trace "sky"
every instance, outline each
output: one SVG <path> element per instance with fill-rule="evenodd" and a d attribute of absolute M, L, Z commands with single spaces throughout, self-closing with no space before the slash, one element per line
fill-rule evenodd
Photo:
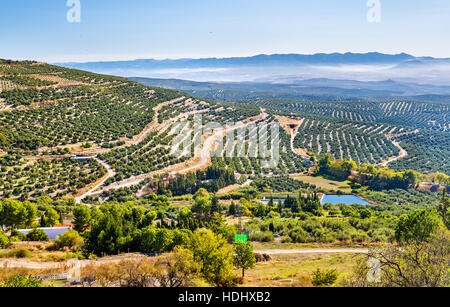
<path fill-rule="evenodd" d="M 368 0 L 380 3 L 380 22 L 369 22 L 367 16 L 368 11 L 367 0 L 127 0 L 81 0 L 80 22 L 69 22 L 67 18 L 68 11 L 67 0 L 0 0 L 0 58 L 23 60 L 24 59 L 51 62 L 74 62 L 124 60 L 150 58 L 162 59 L 169 58 L 188 58 L 249 56 L 259 54 L 288 53 L 299 53 L 304 54 L 342 52 L 370 52 L 375 51 L 392 54 L 404 52 L 417 56 L 450 57 L 450 0 Z"/>

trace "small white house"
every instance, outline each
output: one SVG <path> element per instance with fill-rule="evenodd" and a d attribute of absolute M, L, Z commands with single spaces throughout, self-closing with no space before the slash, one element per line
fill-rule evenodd
<path fill-rule="evenodd" d="M 53 227 L 49 228 L 36 228 L 44 231 L 50 240 L 54 240 L 59 236 L 72 229 L 72 227 Z M 19 232 L 25 235 L 26 235 L 31 231 L 34 229 L 24 229 L 22 230 L 16 230 Z"/>

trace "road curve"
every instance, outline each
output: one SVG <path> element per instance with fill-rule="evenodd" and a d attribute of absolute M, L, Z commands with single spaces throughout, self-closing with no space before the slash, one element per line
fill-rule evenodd
<path fill-rule="evenodd" d="M 96 157 L 94 159 L 104 167 L 107 171 L 108 175 L 92 188 L 81 196 L 75 198 L 76 203 L 78 204 L 82 202 L 82 200 L 89 196 L 95 195 L 95 191 L 101 187 L 108 179 L 114 177 L 115 173 L 112 169 L 110 165 Z"/>

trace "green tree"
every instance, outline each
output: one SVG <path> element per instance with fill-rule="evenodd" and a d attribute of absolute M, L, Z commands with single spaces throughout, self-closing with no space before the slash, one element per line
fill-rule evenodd
<path fill-rule="evenodd" d="M 328 287 L 333 285 L 336 281 L 338 277 L 338 273 L 335 269 L 327 270 L 323 270 L 317 269 L 317 270 L 313 272 L 312 282 L 313 286 L 318 287 Z"/>
<path fill-rule="evenodd" d="M 422 242 L 427 241 L 430 237 L 436 230 L 442 226 L 442 222 L 440 217 L 435 209 L 430 208 L 425 210 L 418 210 L 413 212 L 408 215 L 401 216 L 397 224 L 395 231 L 395 235 L 398 242 L 403 243 L 418 242 Z"/>
<path fill-rule="evenodd" d="M 229 215 L 233 215 L 232 216 L 237 214 L 237 207 L 235 203 L 233 202 L 232 202 L 229 208 Z"/>
<path fill-rule="evenodd" d="M 208 198 L 209 200 L 210 195 L 208 191 L 206 189 L 202 188 L 200 188 L 194 195 L 194 199 L 199 198 Z"/>
<path fill-rule="evenodd" d="M 42 217 L 41 224 L 42 227 L 53 227 L 53 226 L 58 224 L 60 219 L 60 215 L 59 214 L 56 210 L 51 208 L 46 211 L 44 216 Z"/>
<path fill-rule="evenodd" d="M 197 196 L 191 209 L 193 213 L 197 214 L 198 217 L 202 220 L 206 219 L 210 216 L 211 212 L 211 203 L 209 199 L 209 198 L 201 196 Z"/>
<path fill-rule="evenodd" d="M 221 212 L 221 208 L 219 203 L 219 199 L 214 195 L 211 200 L 211 212 L 215 213 L 219 213 Z"/>
<path fill-rule="evenodd" d="M 13 200 L 7 200 L 3 201 L 0 201 L 0 226 L 4 230 L 9 230 L 20 227 L 28 228 L 34 226 L 37 215 L 37 210 L 35 206 L 29 202 L 21 202 Z"/>
<path fill-rule="evenodd" d="M 317 172 L 320 174 L 328 174 L 329 171 L 333 161 L 333 156 L 329 153 L 326 154 L 320 157 L 317 166 Z"/>
<path fill-rule="evenodd" d="M 57 243 L 58 248 L 66 248 L 64 247 L 73 248 L 78 248 L 83 246 L 84 242 L 83 238 L 80 235 L 77 231 L 73 230 L 70 230 L 57 237 L 55 241 L 56 245 Z"/>
<path fill-rule="evenodd" d="M 5 145 L 7 141 L 6 137 L 1 133 L 0 134 L 0 143 L 1 145 Z"/>
<path fill-rule="evenodd" d="M 235 276 L 233 270 L 233 249 L 228 245 L 226 240 L 220 235 L 216 235 L 210 230 L 202 228 L 195 231 L 188 244 L 188 248 L 193 252 L 194 260 L 201 265 L 200 271 L 205 280 L 214 286 L 225 287 L 234 285 Z"/>
<path fill-rule="evenodd" d="M 27 241 L 38 242 L 38 241 L 43 242 L 49 241 L 49 239 L 47 235 L 42 229 L 36 229 L 38 228 L 31 230 L 27 235 Z"/>
<path fill-rule="evenodd" d="M 234 264 L 236 268 L 238 268 L 242 269 L 242 278 L 246 277 L 245 276 L 245 270 L 249 269 L 254 268 L 256 262 L 256 258 L 254 253 L 253 250 L 253 246 L 250 242 L 244 243 L 238 242 L 240 243 L 235 244 L 234 249 Z"/>
<path fill-rule="evenodd" d="M 0 248 L 6 248 L 10 246 L 11 244 L 10 240 L 9 239 L 4 233 L 0 231 Z"/>
<path fill-rule="evenodd" d="M 82 232 L 86 230 L 90 225 L 91 227 L 91 210 L 86 206 L 82 205 L 74 208 L 73 213 L 74 214 L 74 218 L 73 222 L 75 226 L 75 230 Z"/>
<path fill-rule="evenodd" d="M 444 223 L 449 230 L 450 228 L 450 211 L 449 213 L 450 207 L 450 201 L 447 196 L 447 191 L 448 190 L 444 189 L 442 197 L 439 204 L 438 211 Z"/>
<path fill-rule="evenodd" d="M 160 287 L 171 287 L 169 288 L 188 286 L 192 284 L 192 279 L 194 279 L 198 273 L 199 269 L 199 264 L 195 262 L 192 252 L 186 248 L 176 247 L 172 253 L 164 255 L 158 258 L 155 264 L 155 271 L 153 275 L 158 280 Z"/>

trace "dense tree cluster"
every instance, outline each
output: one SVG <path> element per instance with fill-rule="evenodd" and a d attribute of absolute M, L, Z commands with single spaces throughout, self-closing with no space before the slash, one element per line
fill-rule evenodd
<path fill-rule="evenodd" d="M 234 184 L 236 180 L 232 169 L 220 168 L 218 165 L 209 167 L 205 170 L 178 176 L 174 178 L 169 178 L 168 184 L 164 187 L 159 186 L 158 189 L 165 188 L 169 190 L 176 196 L 188 194 L 195 194 L 199 189 L 203 188 L 214 193 L 226 186 Z M 159 183 L 161 186 L 162 182 Z"/>
<path fill-rule="evenodd" d="M 260 192 L 267 190 L 274 192 L 294 192 L 300 189 L 313 189 L 316 187 L 310 184 L 299 181 L 287 176 L 265 177 L 260 176 L 254 179 L 251 185 L 257 188 Z"/>
<path fill-rule="evenodd" d="M 327 154 L 320 157 L 316 167 L 316 173 L 320 175 L 328 175 L 339 180 L 350 180 L 359 184 L 370 187 L 371 190 L 401 189 L 405 189 L 417 183 L 420 174 L 414 171 L 410 170 L 402 172 L 396 172 L 388 168 L 375 168 L 374 166 L 365 164 L 361 166 L 357 166 L 353 161 L 339 160 L 334 161 L 330 154 Z"/>

